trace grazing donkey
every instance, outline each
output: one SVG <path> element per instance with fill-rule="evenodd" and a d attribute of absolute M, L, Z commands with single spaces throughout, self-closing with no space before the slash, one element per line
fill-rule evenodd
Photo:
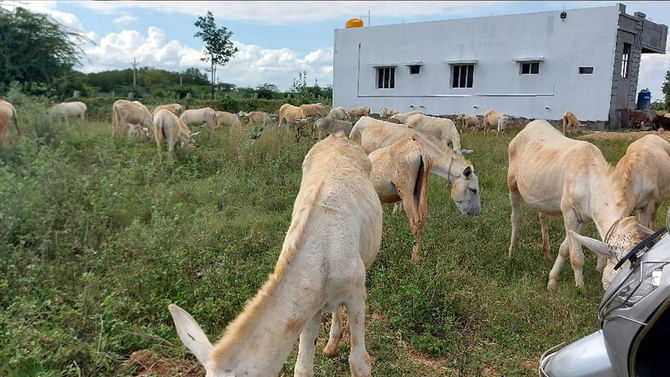
<path fill-rule="evenodd" d="M 365 152 L 371 154 L 374 150 L 388 146 L 407 136 L 413 136 L 422 143 L 427 157 L 431 162 L 431 173 L 444 178 L 451 186 L 451 197 L 462 215 L 478 215 L 481 210 L 481 204 L 479 190 L 478 178 L 474 170 L 472 163 L 461 156 L 435 138 L 423 134 L 404 125 L 400 125 L 367 117 L 362 117 L 357 121 L 349 135 L 350 139 L 362 145 Z"/>
<path fill-rule="evenodd" d="M 408 136 L 391 145 L 374 151 L 369 155 L 372 165 L 372 169 L 370 177 L 374 187 L 382 203 L 395 203 L 401 200 L 409 221 L 410 230 L 416 239 L 412 252 L 411 260 L 414 264 L 418 258 L 418 252 L 420 248 L 423 228 L 425 224 L 427 215 L 427 193 L 428 179 L 430 172 L 431 164 L 423 145 L 416 137 Z"/>
<path fill-rule="evenodd" d="M 6 139 L 10 145 L 13 143 L 11 139 L 8 138 L 9 125 L 10 119 L 13 119 L 14 124 L 17 134 L 17 139 L 21 140 L 22 136 L 22 132 L 18 125 L 18 121 L 16 111 L 13 105 L 10 103 L 1 99 L 0 100 L 0 148 Z"/>
<path fill-rule="evenodd" d="M 313 376 L 313 359 L 322 311 L 335 312 L 343 304 L 348 310 L 351 341 L 349 363 L 353 377 L 369 377 L 371 373 L 370 360 L 365 348 L 364 329 L 366 291 L 365 286 L 366 270 L 372 263 L 380 247 L 382 226 L 382 210 L 380 202 L 369 178 L 371 163 L 361 147 L 353 143 L 342 133 L 337 133 L 316 144 L 308 153 L 302 165 L 303 177 L 293 210 L 291 223 L 274 271 L 254 298 L 249 301 L 240 315 L 230 323 L 221 339 L 213 346 L 193 318 L 175 304 L 168 306 L 179 335 L 183 342 L 206 368 L 208 377 L 223 376 L 265 377 L 278 375 L 296 340 L 299 336 L 299 349 L 294 371 L 295 377 Z M 340 323 L 334 321 L 331 332 L 341 330 Z M 327 350 L 326 354 L 333 354 L 334 350 Z"/>
<path fill-rule="evenodd" d="M 628 206 L 627 214 L 635 210 L 639 210 L 640 223 L 653 230 L 656 217 L 656 212 L 661 204 L 670 197 L 670 143 L 657 135 L 647 135 L 630 144 L 627 148 L 626 153 L 619 161 L 616 166 L 616 175 L 621 180 L 621 184 Z"/>
<path fill-rule="evenodd" d="M 650 234 L 650 230 L 626 218 L 627 204 L 618 180 L 599 149 L 591 143 L 568 138 L 544 120 L 531 121 L 510 143 L 508 148 L 509 162 L 507 181 L 512 210 L 511 215 L 512 230 L 509 251 L 510 258 L 517 249 L 520 227 L 520 206 L 522 198 L 529 206 L 539 211 L 542 234 L 542 247 L 545 257 L 549 258 L 549 243 L 548 239 L 549 215 L 563 216 L 566 233 L 553 267 L 549 275 L 548 290 L 556 286 L 559 273 L 563 263 L 568 256 L 572 265 L 576 285 L 584 292 L 583 269 L 584 257 L 580 246 L 584 245 L 608 259 L 599 258 L 599 270 L 604 267 L 602 281 L 604 288 L 608 286 L 615 274 L 613 268 L 621 254 Z M 605 253 L 586 237 L 578 236 L 583 224 L 592 220 L 595 224 L 598 232 L 612 253 Z"/>

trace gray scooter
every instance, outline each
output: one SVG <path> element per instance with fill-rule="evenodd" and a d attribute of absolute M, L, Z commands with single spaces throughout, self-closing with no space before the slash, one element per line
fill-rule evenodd
<path fill-rule="evenodd" d="M 670 373 L 670 308 L 670 236 L 664 227 L 633 248 L 619 263 L 616 268 L 619 272 L 606 290 L 599 307 L 600 330 L 595 332 L 564 347 L 557 346 L 542 354 L 539 365 L 539 377 L 668 377 Z M 665 224 L 670 228 L 670 210 Z"/>

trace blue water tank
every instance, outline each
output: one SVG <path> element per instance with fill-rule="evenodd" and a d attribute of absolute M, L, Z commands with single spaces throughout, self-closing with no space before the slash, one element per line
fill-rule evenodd
<path fill-rule="evenodd" d="M 645 110 L 650 109 L 651 101 L 651 93 L 649 90 L 643 89 L 645 90 L 641 90 L 638 94 L 637 105 L 637 109 L 640 110 Z"/>

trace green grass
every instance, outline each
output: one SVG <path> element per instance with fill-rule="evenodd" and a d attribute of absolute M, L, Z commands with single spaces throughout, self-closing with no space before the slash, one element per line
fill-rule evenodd
<path fill-rule="evenodd" d="M 133 369 L 121 365 L 133 351 L 148 348 L 163 358 L 193 360 L 181 347 L 166 306 L 176 301 L 196 318 L 213 341 L 266 279 L 278 256 L 300 182 L 302 159 L 314 142 L 303 138 L 297 145 L 284 129 L 268 130 L 255 142 L 249 139 L 249 128 L 229 134 L 224 130 L 217 130 L 211 143 L 201 138 L 195 148 L 179 149 L 160 163 L 154 143 L 112 139 L 109 123 L 100 122 L 53 124 L 43 116 L 43 104 L 26 99 L 17 106 L 26 141 L 0 151 L 0 376 L 104 376 L 132 374 Z M 523 206 L 519 252 L 511 259 L 506 258 L 510 231 L 506 179 L 508 143 L 517 131 L 508 130 L 498 138 L 477 133 L 461 135 L 464 148 L 475 150 L 470 156 L 481 184 L 482 214 L 476 217 L 460 216 L 442 179 L 430 177 L 428 216 L 419 263 L 411 265 L 409 259 L 413 240 L 404 214 L 385 212 L 382 248 L 368 274 L 367 348 L 372 358 L 374 376 L 534 376 L 540 354 L 557 343 L 576 339 L 598 329 L 596 310 L 603 291 L 593 255 L 587 252 L 585 270 L 586 294 L 576 290 L 569 263 L 564 266 L 556 292 L 548 293 L 544 286 L 553 261 L 543 260 L 540 248 L 540 226 L 535 212 Z M 317 353 L 315 371 L 318 376 L 349 376 L 348 347 L 343 341 L 340 356 L 331 360 Z M 626 142 L 601 141 L 597 144 L 612 163 L 625 152 Z M 550 231 L 553 256 L 563 236 L 562 220 L 553 218 Z M 297 344 L 281 374 L 291 376 Z M 328 335 L 323 331 L 318 343 L 321 349 Z M 585 234 L 596 235 L 593 225 L 588 227 Z"/>

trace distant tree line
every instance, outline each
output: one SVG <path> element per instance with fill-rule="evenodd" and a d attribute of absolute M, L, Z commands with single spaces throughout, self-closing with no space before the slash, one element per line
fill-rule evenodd
<path fill-rule="evenodd" d="M 206 88 L 209 84 L 206 75 L 197 68 L 189 68 L 181 72 L 170 71 L 148 67 L 143 67 L 136 70 L 136 86 L 133 86 L 133 69 L 129 68 L 121 70 L 112 70 L 85 74 L 85 84 L 91 88 L 86 95 L 104 94 L 106 95 L 125 96 L 131 91 L 139 97 L 149 96 L 183 98 L 188 93 L 194 94 L 202 90 L 200 87 Z"/>
<path fill-rule="evenodd" d="M 139 97 L 185 98 L 189 93 L 193 97 L 198 98 L 209 97 L 210 83 L 206 74 L 197 68 L 189 68 L 182 72 L 176 72 L 146 67 L 138 69 L 136 76 L 136 87 L 133 87 L 133 73 L 131 68 L 120 70 L 113 70 L 86 74 L 82 74 L 84 82 L 89 88 L 88 95 L 101 94 L 109 95 L 113 92 L 115 96 L 125 96 L 129 92 L 133 92 Z M 321 87 L 317 84 L 312 86 L 304 85 L 293 86 L 287 91 L 280 91 L 275 84 L 264 83 L 255 87 L 239 87 L 231 83 L 217 83 L 214 87 L 217 98 L 223 97 L 269 99 L 294 98 L 299 102 L 328 101 L 332 98 L 332 86 Z M 299 77 L 306 76 L 303 71 Z"/>
<path fill-rule="evenodd" d="M 136 73 L 136 82 L 133 86 L 133 69 L 112 70 L 87 74 L 75 70 L 84 54 L 80 44 L 86 41 L 86 37 L 69 29 L 46 15 L 35 13 L 20 7 L 10 10 L 0 7 L 0 95 L 8 91 L 11 83 L 18 83 L 24 93 L 32 95 L 44 95 L 60 101 L 71 97 L 76 90 L 83 97 L 90 97 L 99 95 L 125 97 L 131 92 L 138 98 L 149 97 L 182 99 L 187 97 L 202 98 L 210 92 L 218 98 L 291 99 L 295 102 L 329 102 L 332 98 L 332 86 L 320 87 L 315 80 L 314 85 L 307 85 L 307 72 L 300 72 L 287 92 L 279 91 L 275 84 L 264 83 L 255 87 L 241 87 L 228 83 L 211 84 L 206 73 L 194 67 L 178 72 L 148 67 L 139 68 Z M 201 30 L 198 34 L 210 47 L 208 61 L 212 62 L 212 67 L 225 64 L 236 50 L 230 43 L 229 38 L 231 34 L 225 27 L 217 28 L 209 11 L 206 17 L 200 17 L 196 24 Z"/>

